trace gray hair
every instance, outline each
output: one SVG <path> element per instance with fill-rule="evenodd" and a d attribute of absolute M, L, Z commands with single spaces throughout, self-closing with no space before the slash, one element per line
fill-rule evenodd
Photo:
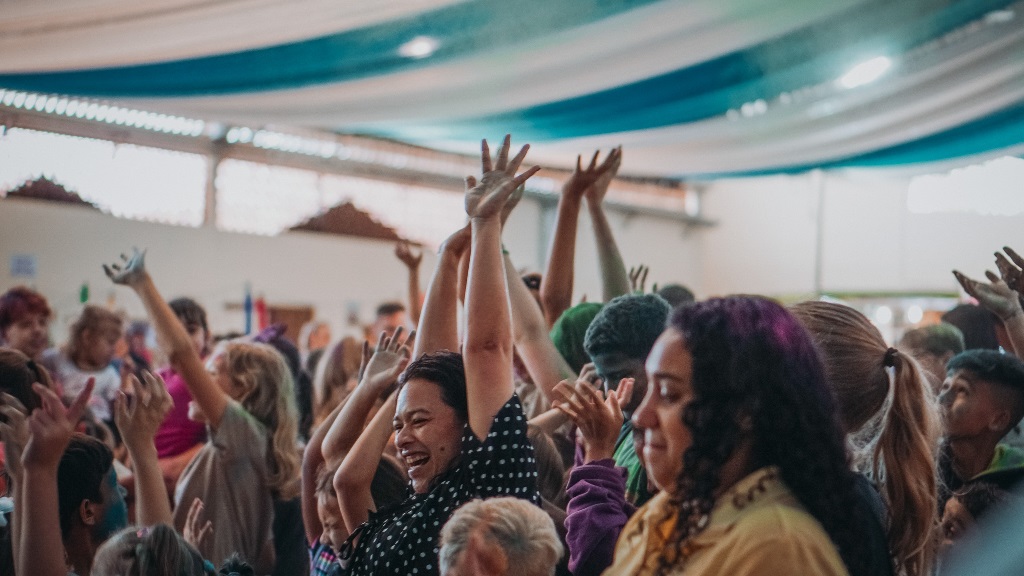
<path fill-rule="evenodd" d="M 563 554 L 564 549 L 551 518 L 540 508 L 525 500 L 511 497 L 499 497 L 483 500 L 472 500 L 459 508 L 445 525 L 441 533 L 440 566 L 442 576 L 449 574 L 468 549 L 474 536 L 480 536 L 488 543 L 497 545 L 506 555 L 509 576 L 554 576 L 556 564 Z"/>

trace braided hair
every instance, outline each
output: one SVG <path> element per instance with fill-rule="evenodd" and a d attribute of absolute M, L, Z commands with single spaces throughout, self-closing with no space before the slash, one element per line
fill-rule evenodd
<path fill-rule="evenodd" d="M 844 436 L 817 352 L 805 329 L 779 304 L 763 297 L 737 296 L 712 299 L 674 310 L 668 327 L 679 332 L 692 359 L 693 400 L 683 409 L 683 422 L 691 433 L 692 443 L 684 452 L 682 469 L 671 502 L 678 515 L 666 550 L 674 553 L 662 554 L 660 574 L 678 566 L 677 551 L 685 551 L 687 541 L 704 530 L 715 502 L 723 467 L 745 438 L 752 438 L 752 464 L 756 467 L 777 466 L 779 477 L 830 537 L 852 576 L 868 574 L 862 540 L 853 528 L 861 524 L 852 520 L 851 515 L 861 514 L 844 442 Z"/>

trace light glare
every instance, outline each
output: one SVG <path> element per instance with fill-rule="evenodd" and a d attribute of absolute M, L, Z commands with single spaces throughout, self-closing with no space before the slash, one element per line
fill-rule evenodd
<path fill-rule="evenodd" d="M 887 72 L 892 67 L 892 62 L 890 58 L 884 56 L 880 56 L 865 61 L 858 64 L 851 69 L 839 79 L 839 84 L 845 88 L 853 88 L 874 82 Z"/>

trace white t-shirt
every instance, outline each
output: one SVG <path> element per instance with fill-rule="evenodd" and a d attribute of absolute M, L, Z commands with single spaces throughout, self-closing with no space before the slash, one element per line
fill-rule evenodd
<path fill-rule="evenodd" d="M 43 353 L 42 363 L 50 372 L 52 377 L 59 386 L 66 404 L 72 402 L 85 387 L 89 378 L 95 378 L 95 386 L 89 403 L 89 407 L 97 419 L 104 421 L 111 421 L 113 417 L 112 405 L 120 388 L 120 374 L 111 364 L 99 371 L 84 371 L 79 368 L 58 349 L 49 349 Z"/>

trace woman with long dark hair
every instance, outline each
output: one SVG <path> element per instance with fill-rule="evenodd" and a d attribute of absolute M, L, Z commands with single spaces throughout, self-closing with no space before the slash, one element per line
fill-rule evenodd
<path fill-rule="evenodd" d="M 609 574 L 838 575 L 868 573 L 861 537 L 854 527 L 861 525 L 853 475 L 848 464 L 843 435 L 819 358 L 807 333 L 781 305 L 760 297 L 717 298 L 677 309 L 648 358 L 649 388 L 643 403 L 633 416 L 636 426 L 644 429 L 644 453 L 648 474 L 662 492 L 636 513 L 621 534 Z"/>

